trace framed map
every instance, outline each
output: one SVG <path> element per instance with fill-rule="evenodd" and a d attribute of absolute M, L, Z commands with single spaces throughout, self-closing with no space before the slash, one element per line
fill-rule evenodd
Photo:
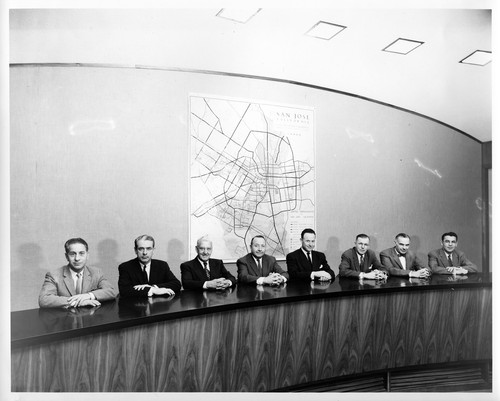
<path fill-rule="evenodd" d="M 281 259 L 290 251 L 300 247 L 300 233 L 304 227 L 315 228 L 314 109 L 198 95 L 189 95 L 190 113 L 190 244 L 195 244 L 198 237 L 207 236 L 213 241 L 214 257 L 228 261 L 233 261 L 249 252 L 249 245 L 252 237 L 260 234 L 267 238 L 267 253 Z M 191 252 L 194 258 L 194 246 Z"/>

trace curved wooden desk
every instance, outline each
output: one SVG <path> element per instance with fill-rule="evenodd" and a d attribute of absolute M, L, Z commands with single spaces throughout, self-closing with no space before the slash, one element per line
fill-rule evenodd
<path fill-rule="evenodd" d="M 434 276 L 429 280 L 390 278 L 385 282 L 339 279 L 329 284 L 291 283 L 277 288 L 238 286 L 230 292 L 184 292 L 173 298 L 156 298 L 149 300 L 124 299 L 106 303 L 96 309 L 66 310 L 29 310 L 11 313 L 12 391 L 132 392 L 147 391 L 268 391 L 342 376 L 431 364 L 492 360 L 491 275 L 472 274 L 467 277 Z"/>

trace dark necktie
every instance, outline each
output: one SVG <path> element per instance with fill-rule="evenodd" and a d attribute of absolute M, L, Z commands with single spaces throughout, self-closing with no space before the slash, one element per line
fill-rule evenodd
<path fill-rule="evenodd" d="M 310 251 L 307 251 L 307 257 L 312 267 L 312 260 Z"/>
<path fill-rule="evenodd" d="M 453 265 L 452 256 L 450 255 L 447 256 L 448 260 L 448 264 L 451 268 Z"/>
<path fill-rule="evenodd" d="M 363 270 L 364 260 L 364 255 L 360 255 L 360 260 L 359 265 L 360 263 L 360 269 Z"/>
<path fill-rule="evenodd" d="M 205 273 L 207 277 L 208 280 L 210 280 L 210 272 L 208 268 L 207 267 L 207 261 L 202 261 L 204 266 Z"/>
<path fill-rule="evenodd" d="M 149 281 L 146 269 L 146 265 L 143 265 L 143 278 L 146 284 L 147 283 L 149 282 Z"/>

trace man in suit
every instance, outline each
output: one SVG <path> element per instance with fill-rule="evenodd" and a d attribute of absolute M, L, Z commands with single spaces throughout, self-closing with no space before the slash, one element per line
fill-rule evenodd
<path fill-rule="evenodd" d="M 355 240 L 354 247 L 345 251 L 341 257 L 341 262 L 339 266 L 339 276 L 344 277 L 363 279 L 383 279 L 387 278 L 387 274 L 385 270 L 378 260 L 375 253 L 371 250 L 369 248 L 370 237 L 365 234 L 358 234 Z"/>
<path fill-rule="evenodd" d="M 238 278 L 239 283 L 263 285 L 279 285 L 285 282 L 289 279 L 288 273 L 282 269 L 273 256 L 265 254 L 266 246 L 266 241 L 264 237 L 259 235 L 252 238 L 250 246 L 251 252 L 237 260 Z"/>
<path fill-rule="evenodd" d="M 181 271 L 181 279 L 184 289 L 207 290 L 223 290 L 236 284 L 236 278 L 226 270 L 222 260 L 210 258 L 212 251 L 212 242 L 203 236 L 197 242 L 195 248 L 198 256 L 190 261 L 182 263 L 180 267 Z"/>
<path fill-rule="evenodd" d="M 410 242 L 410 237 L 404 233 L 400 233 L 396 235 L 394 242 L 395 246 L 394 247 L 384 250 L 380 253 L 380 262 L 387 271 L 389 275 L 413 278 L 426 278 L 430 276 L 430 272 L 420 260 L 415 253 L 409 250 Z"/>
<path fill-rule="evenodd" d="M 463 252 L 456 249 L 458 242 L 458 235 L 453 232 L 447 232 L 442 235 L 441 243 L 442 248 L 429 252 L 428 257 L 428 264 L 431 269 L 432 273 L 439 274 L 464 274 L 473 273 L 478 271 L 477 266 L 470 261 Z"/>
<path fill-rule="evenodd" d="M 155 242 L 154 238 L 148 235 L 140 235 L 134 242 L 134 250 L 137 257 L 119 265 L 119 279 L 118 284 L 121 297 L 151 297 L 157 295 L 165 295 L 169 296 L 179 292 L 181 287 L 181 283 L 170 270 L 167 262 L 160 260 L 152 259 L 155 248 Z"/>
<path fill-rule="evenodd" d="M 325 254 L 314 250 L 316 238 L 316 234 L 314 230 L 307 228 L 302 231 L 301 236 L 301 248 L 290 253 L 286 257 L 287 269 L 291 280 L 296 280 L 315 281 L 313 280 L 325 281 L 334 280 L 335 275 L 329 266 L 326 260 Z"/>
<path fill-rule="evenodd" d="M 117 296 L 116 291 L 105 277 L 100 269 L 93 267 L 87 266 L 88 259 L 89 255 L 87 242 L 80 238 L 73 238 L 66 241 L 64 246 L 65 250 L 65 255 L 68 265 L 47 273 L 39 295 L 39 306 L 42 308 L 64 307 L 65 308 L 89 306 L 100 306 L 101 302 L 114 299 Z"/>

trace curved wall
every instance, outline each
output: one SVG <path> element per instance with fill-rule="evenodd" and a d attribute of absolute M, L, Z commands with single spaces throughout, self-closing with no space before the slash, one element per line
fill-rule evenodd
<path fill-rule="evenodd" d="M 395 234 L 403 231 L 412 236 L 412 248 L 425 260 L 428 251 L 439 247 L 442 232 L 453 230 L 459 233 L 459 247 L 481 267 L 481 144 L 457 131 L 431 120 L 391 107 L 338 93 L 288 83 L 242 77 L 148 69 L 41 66 L 15 66 L 10 68 L 11 164 L 11 310 L 37 308 L 37 297 L 46 271 L 65 264 L 63 244 L 69 237 L 80 236 L 89 241 L 92 264 L 102 267 L 110 280 L 117 283 L 117 264 L 133 257 L 133 238 L 147 232 L 157 239 L 156 257 L 167 260 L 179 278 L 179 264 L 189 257 L 188 242 L 188 95 L 197 93 L 311 107 L 315 108 L 316 132 L 316 212 L 317 248 L 326 252 L 329 263 L 337 271 L 341 252 L 352 246 L 356 233 L 363 232 L 372 235 L 371 247 L 377 252 L 391 246 Z"/>

